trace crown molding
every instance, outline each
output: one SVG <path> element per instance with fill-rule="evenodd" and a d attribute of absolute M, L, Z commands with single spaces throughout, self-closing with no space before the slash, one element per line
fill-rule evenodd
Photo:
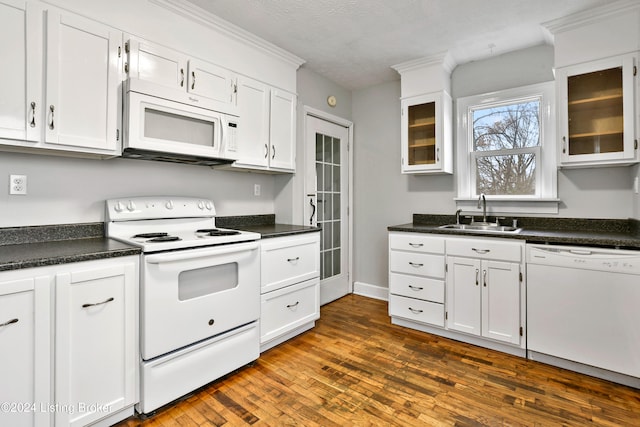
<path fill-rule="evenodd" d="M 150 3 L 154 4 L 192 21 L 210 28 L 242 43 L 266 52 L 292 65 L 297 69 L 307 61 L 241 28 L 195 5 L 184 0 L 149 0 Z"/>
<path fill-rule="evenodd" d="M 600 6 L 543 23 L 541 25 L 554 35 L 560 33 L 595 23 L 612 16 L 619 15 L 640 10 L 640 2 L 637 0 L 620 0 L 613 3 Z"/>
<path fill-rule="evenodd" d="M 447 51 L 445 52 L 441 52 L 437 54 L 404 62 L 396 65 L 390 66 L 400 74 L 427 66 L 440 65 L 446 72 L 450 74 L 456 66 L 457 64 L 450 53 Z"/>

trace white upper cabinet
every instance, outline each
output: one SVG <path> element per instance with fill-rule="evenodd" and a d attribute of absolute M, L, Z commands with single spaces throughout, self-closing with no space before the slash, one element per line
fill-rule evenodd
<path fill-rule="evenodd" d="M 629 54 L 557 69 L 556 74 L 559 123 L 559 157 L 561 166 L 580 166 L 630 164 L 638 161 L 638 153 L 635 126 L 635 95 L 637 55 Z"/>
<path fill-rule="evenodd" d="M 240 120 L 237 141 L 237 161 L 230 167 L 234 169 L 251 170 L 256 170 L 268 172 L 295 172 L 295 157 L 296 95 L 270 86 L 248 77 L 240 76 L 238 80 L 237 93 L 237 103 Z"/>
<path fill-rule="evenodd" d="M 544 24 L 554 37 L 558 114 L 558 158 L 560 167 L 582 167 L 628 165 L 639 162 L 637 135 L 638 119 L 637 77 L 638 55 L 640 48 L 640 3 L 622 1 L 579 13 Z"/>
<path fill-rule="evenodd" d="M 122 32 L 75 15 L 49 10 L 47 14 L 46 63 L 46 143 L 85 148 L 116 153 L 119 147 L 119 118 L 121 113 L 119 91 L 119 85 L 121 81 L 119 67 L 121 52 Z"/>
<path fill-rule="evenodd" d="M 129 76 L 135 78 L 185 92 L 209 100 L 208 106 L 226 113 L 235 113 L 237 76 L 228 69 L 197 59 L 192 58 L 181 52 L 176 51 L 166 47 L 132 37 L 128 43 L 128 63 L 127 67 Z"/>
<path fill-rule="evenodd" d="M 120 154 L 119 127 L 121 112 L 119 92 L 121 83 L 120 62 L 122 33 L 111 28 L 79 16 L 35 3 L 13 0 L 0 0 L 0 43 L 3 54 L 1 59 L 4 73 L 0 88 L 3 94 L 0 108 L 0 145 L 17 150 L 44 149 L 37 152 L 61 151 L 109 157 Z"/>
<path fill-rule="evenodd" d="M 450 74 L 455 64 L 446 55 L 412 61 L 394 66 L 401 76 L 401 172 L 409 174 L 453 174 L 453 151 L 452 130 L 453 126 L 452 103 L 450 95 Z"/>
<path fill-rule="evenodd" d="M 0 92 L 2 96 L 0 103 L 0 138 L 37 142 L 42 132 L 42 74 L 42 10 L 33 4 L 20 0 L 0 0 L 0 52 L 0 66 L 2 70 L 3 77 L 0 81 Z"/>

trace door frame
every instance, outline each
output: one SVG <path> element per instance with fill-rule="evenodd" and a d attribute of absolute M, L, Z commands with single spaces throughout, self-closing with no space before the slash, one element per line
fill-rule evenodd
<path fill-rule="evenodd" d="M 346 128 L 348 132 L 347 150 L 348 182 L 348 204 L 347 208 L 348 244 L 348 267 L 347 277 L 349 293 L 353 293 L 354 286 L 353 273 L 353 214 L 352 210 L 353 206 L 353 154 L 354 150 L 353 137 L 353 122 L 340 117 L 306 105 L 303 106 L 304 115 L 303 119 L 304 161 L 304 174 L 303 181 L 304 193 L 302 198 L 303 202 L 302 212 L 306 212 L 305 207 L 307 199 L 307 191 L 309 187 L 307 164 L 308 153 L 309 147 L 306 140 L 307 130 L 307 117 L 311 116 L 334 124 Z"/>

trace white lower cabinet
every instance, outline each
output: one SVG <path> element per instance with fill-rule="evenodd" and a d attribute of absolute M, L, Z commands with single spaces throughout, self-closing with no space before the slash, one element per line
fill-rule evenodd
<path fill-rule="evenodd" d="M 461 239 L 447 239 L 447 301 L 446 306 L 447 328 L 453 330 L 518 346 L 523 346 L 523 321 L 521 313 L 523 289 L 521 269 L 524 244 L 519 242 L 502 241 L 489 239 Z"/>
<path fill-rule="evenodd" d="M 389 313 L 393 320 L 403 319 L 439 327 L 445 327 L 444 303 L 445 299 L 445 241 L 443 237 L 431 236 L 419 233 L 389 233 Z"/>
<path fill-rule="evenodd" d="M 320 316 L 319 284 L 320 236 L 318 232 L 289 236 L 272 238 L 261 241 L 261 301 L 260 334 L 261 352 L 285 341 L 300 333 L 313 327 Z"/>
<path fill-rule="evenodd" d="M 55 401 L 58 406 L 69 409 L 55 412 L 55 426 L 84 426 L 134 406 L 136 402 L 137 364 L 137 292 L 138 260 L 137 256 L 115 259 L 85 262 L 61 267 L 55 275 Z"/>
<path fill-rule="evenodd" d="M 51 354 L 50 345 L 50 312 L 49 305 L 50 277 L 39 275 L 27 270 L 0 273 L 0 350 L 0 401 L 3 405 L 0 412 L 0 425 L 17 427 L 50 426 L 50 413 L 48 409 L 51 400 L 50 389 L 51 382 L 50 363 Z"/>

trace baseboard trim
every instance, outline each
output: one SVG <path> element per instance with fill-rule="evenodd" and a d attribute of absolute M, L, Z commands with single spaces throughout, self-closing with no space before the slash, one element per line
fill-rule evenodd
<path fill-rule="evenodd" d="M 362 282 L 354 282 L 353 293 L 359 295 L 367 297 L 381 300 L 388 301 L 388 288 L 376 285 L 366 283 Z"/>

